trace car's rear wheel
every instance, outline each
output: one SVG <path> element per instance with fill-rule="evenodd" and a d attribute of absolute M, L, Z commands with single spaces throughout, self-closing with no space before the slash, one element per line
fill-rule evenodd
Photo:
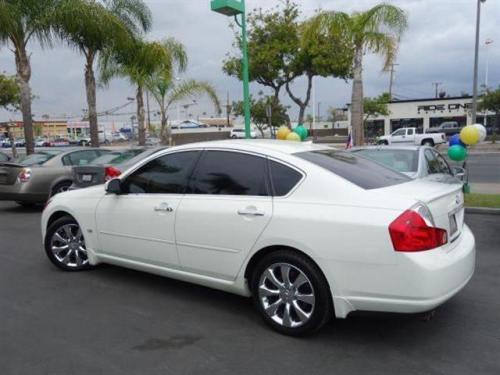
<path fill-rule="evenodd" d="M 278 332 L 293 336 L 300 336 L 312 333 L 321 328 L 332 316 L 332 303 L 330 290 L 328 284 L 321 271 L 310 259 L 300 253 L 288 250 L 279 250 L 265 256 L 255 267 L 251 280 L 251 287 L 254 301 L 265 322 Z"/>
<path fill-rule="evenodd" d="M 55 185 L 51 190 L 50 195 L 51 196 L 57 195 L 57 194 L 68 191 L 72 184 L 72 182 L 70 181 L 65 181 Z"/>
<path fill-rule="evenodd" d="M 422 143 L 422 145 L 432 147 L 434 147 L 434 142 L 431 140 L 424 140 Z"/>
<path fill-rule="evenodd" d="M 44 243 L 46 253 L 51 262 L 59 268 L 66 271 L 81 271 L 91 268 L 89 261 L 83 233 L 78 223 L 71 216 L 65 216 L 52 223 L 48 228 Z"/>

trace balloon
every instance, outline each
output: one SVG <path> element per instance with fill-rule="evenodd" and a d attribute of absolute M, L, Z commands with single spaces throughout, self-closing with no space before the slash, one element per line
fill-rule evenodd
<path fill-rule="evenodd" d="M 285 140 L 287 137 L 291 132 L 289 128 L 285 126 L 283 126 L 279 128 L 276 135 L 277 139 L 281 140 Z"/>
<path fill-rule="evenodd" d="M 475 127 L 471 125 L 468 125 L 461 130 L 460 134 L 460 138 L 463 143 L 467 145 L 472 145 L 477 144 L 480 138 L 480 134 L 479 130 Z"/>
<path fill-rule="evenodd" d="M 456 134 L 451 137 L 450 137 L 449 141 L 449 145 L 450 147 L 454 145 L 459 145 L 463 147 L 467 147 L 466 146 L 460 139 L 460 135 L 458 134 Z"/>
<path fill-rule="evenodd" d="M 286 140 L 291 141 L 295 141 L 300 142 L 301 140 L 301 136 L 294 132 L 291 132 L 287 135 Z"/>
<path fill-rule="evenodd" d="M 474 124 L 473 127 L 474 127 L 479 131 L 480 135 L 480 137 L 479 142 L 483 142 L 486 138 L 487 135 L 487 131 L 485 127 L 481 124 Z"/>
<path fill-rule="evenodd" d="M 308 135 L 308 131 L 307 130 L 303 125 L 298 125 L 294 130 L 294 132 L 298 134 L 300 136 L 301 140 L 305 140 L 306 139 Z"/>
<path fill-rule="evenodd" d="M 463 161 L 467 156 L 467 149 L 464 147 L 460 145 L 452 145 L 448 150 L 448 156 L 449 156 L 451 160 L 458 161 Z"/>

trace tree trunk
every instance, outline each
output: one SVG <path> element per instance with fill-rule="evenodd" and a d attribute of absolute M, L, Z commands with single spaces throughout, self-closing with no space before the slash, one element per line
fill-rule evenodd
<path fill-rule="evenodd" d="M 304 121 L 305 111 L 309 103 L 311 97 L 312 83 L 313 76 L 310 74 L 307 75 L 308 80 L 308 84 L 307 88 L 306 97 L 304 101 L 303 101 L 299 98 L 294 96 L 294 94 L 292 93 L 288 82 L 285 87 L 287 92 L 292 100 L 299 106 L 299 112 L 298 123 L 299 125 L 304 123 Z"/>
<path fill-rule="evenodd" d="M 143 89 L 141 85 L 138 85 L 136 95 L 137 107 L 138 129 L 138 142 L 140 146 L 145 146 L 145 136 L 146 132 L 145 125 L 145 111 L 144 106 Z"/>
<path fill-rule="evenodd" d="M 31 70 L 30 61 L 24 45 L 22 45 L 16 48 L 15 55 L 18 85 L 20 85 L 21 97 L 21 107 L 23 119 L 23 123 L 26 146 L 26 152 L 28 155 L 34 153 L 33 119 L 32 117 L 31 98 L 31 90 L 29 82 L 31 77 Z"/>
<path fill-rule="evenodd" d="M 11 144 L 12 157 L 15 161 L 18 157 L 18 155 L 15 142 L 15 139 L 12 133 L 11 126 L 9 125 L 7 125 L 8 138 Z"/>
<path fill-rule="evenodd" d="M 88 51 L 86 55 L 87 59 L 85 70 L 85 80 L 86 90 L 88 109 L 88 116 L 90 132 L 91 143 L 92 147 L 99 147 L 99 132 L 97 115 L 96 104 L 96 82 L 94 73 L 93 68 L 94 58 L 94 54 L 92 51 Z"/>
<path fill-rule="evenodd" d="M 171 130 L 170 126 L 168 126 L 167 122 L 167 118 L 165 109 L 160 108 L 161 118 L 161 143 L 164 145 L 171 145 L 172 141 Z"/>
<path fill-rule="evenodd" d="M 363 48 L 361 47 L 356 49 L 354 62 L 352 95 L 351 108 L 351 123 L 352 133 L 351 135 L 355 146 L 360 146 L 364 144 L 363 108 L 363 91 L 362 70 Z"/>

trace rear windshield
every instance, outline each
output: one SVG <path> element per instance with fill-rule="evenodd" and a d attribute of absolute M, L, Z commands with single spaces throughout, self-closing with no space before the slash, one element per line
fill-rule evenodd
<path fill-rule="evenodd" d="M 92 161 L 91 164 L 96 165 L 101 165 L 110 164 L 115 165 L 123 163 L 133 158 L 144 151 L 140 149 L 134 149 L 132 150 L 128 150 L 121 152 L 114 152 L 108 153 L 97 158 Z"/>
<path fill-rule="evenodd" d="M 378 163 L 356 155 L 352 153 L 334 150 L 321 150 L 317 151 L 298 153 L 294 155 L 326 169 L 331 172 L 339 176 L 364 189 L 375 189 L 403 183 L 410 181 L 409 177 L 385 167 Z"/>
<path fill-rule="evenodd" d="M 24 156 L 15 161 L 24 166 L 28 166 L 41 165 L 56 155 L 56 153 L 52 153 L 39 152 Z"/>
<path fill-rule="evenodd" d="M 366 158 L 373 160 L 399 172 L 417 172 L 418 168 L 418 150 L 385 149 L 362 149 L 358 150 L 351 151 Z"/>

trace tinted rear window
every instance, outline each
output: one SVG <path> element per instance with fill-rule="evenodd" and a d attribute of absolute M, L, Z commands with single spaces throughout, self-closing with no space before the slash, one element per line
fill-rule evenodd
<path fill-rule="evenodd" d="M 326 169 L 331 172 L 339 176 L 364 189 L 375 189 L 398 184 L 410 181 L 410 178 L 404 175 L 385 167 L 382 165 L 357 155 L 346 152 L 334 150 L 322 150 L 318 151 L 298 153 L 294 155 Z"/>

